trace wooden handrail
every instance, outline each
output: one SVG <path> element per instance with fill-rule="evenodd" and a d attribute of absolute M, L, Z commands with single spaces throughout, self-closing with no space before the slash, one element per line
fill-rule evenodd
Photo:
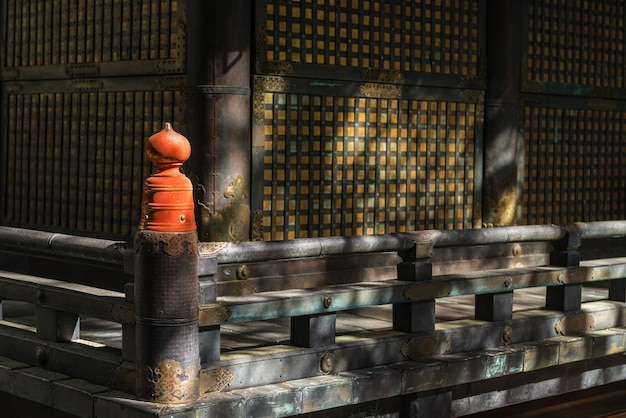
<path fill-rule="evenodd" d="M 211 366 L 237 371 L 242 376 L 232 387 L 243 388 L 257 383 L 243 371 L 248 367 L 245 355 L 253 355 L 255 364 L 272 369 L 281 354 L 262 353 L 239 355 L 220 353 L 220 329 L 222 325 L 290 317 L 292 342 L 282 342 L 276 353 L 288 352 L 295 362 L 306 362 L 307 367 L 292 372 L 291 379 L 311 377 L 318 372 L 314 364 L 325 351 L 331 351 L 345 362 L 352 359 L 351 350 L 365 350 L 368 354 L 344 369 L 369 367 L 402 360 L 408 351 L 410 360 L 422 355 L 413 349 L 425 338 L 443 353 L 465 351 L 466 345 L 455 346 L 465 332 L 459 323 L 453 332 L 430 324 L 421 329 L 398 329 L 368 332 L 366 347 L 335 332 L 335 317 L 342 311 L 386 304 L 419 307 L 418 313 L 433 313 L 435 299 L 474 294 L 512 307 L 512 291 L 545 285 L 548 289 L 568 289 L 562 300 L 579 291 L 582 284 L 609 280 L 612 289 L 605 307 L 615 313 L 624 309 L 620 298 L 626 297 L 626 248 L 621 251 L 626 235 L 626 220 L 571 224 L 563 226 L 547 225 L 504 227 L 462 231 L 426 231 L 368 236 L 315 238 L 281 242 L 205 243 L 199 246 L 198 276 L 201 291 L 209 295 L 198 303 L 198 324 L 202 346 L 202 376 L 210 375 Z M 136 317 L 132 275 L 125 288 L 106 289 L 98 282 L 73 282 L 10 271 L 6 266 L 0 273 L 0 299 L 20 300 L 37 306 L 37 315 L 54 316 L 54 312 L 91 316 L 122 324 L 123 345 L 119 359 L 129 366 L 135 364 L 134 349 Z M 88 268 L 115 266 L 116 271 L 129 271 L 127 264 L 132 258 L 128 243 L 6 227 L 0 227 L 0 252 L 38 258 L 88 262 Z M 519 315 L 508 320 L 476 315 L 471 322 L 490 338 L 471 349 L 493 348 L 511 328 L 526 327 Z M 554 326 L 560 318 L 572 317 L 571 322 L 594 320 L 594 310 L 580 317 L 577 310 L 550 308 L 541 319 L 544 332 L 554 333 Z M 577 264 L 558 264 L 550 257 L 555 253 L 576 254 L 586 241 L 593 247 L 588 257 Z M 544 337 L 534 332 L 514 334 L 513 341 L 523 342 Z M 617 243 L 611 259 L 595 247 L 599 241 L 600 248 L 608 242 Z M 387 351 L 394 357 L 378 359 L 379 344 L 388 344 Z M 301 328 L 321 330 L 321 334 L 298 334 Z M 46 336 L 37 334 L 32 341 L 46 341 Z M 73 324 L 72 317 L 63 317 L 66 326 Z M 396 270 L 401 263 L 404 270 Z"/>
<path fill-rule="evenodd" d="M 263 261 L 274 259 L 284 259 L 379 252 L 396 252 L 409 249 L 416 245 L 430 244 L 435 248 L 443 248 L 504 243 L 543 241 L 556 241 L 565 237 L 569 230 L 579 230 L 583 239 L 626 237 L 626 221 L 602 221 L 604 222 L 574 223 L 561 226 L 549 225 L 513 226 L 466 230 L 430 230 L 405 233 L 339 237 L 322 237 L 269 242 L 247 242 L 227 244 L 216 250 L 214 243 L 200 243 L 200 257 L 216 257 L 219 264 Z"/>
<path fill-rule="evenodd" d="M 124 264 L 126 258 L 132 253 L 132 249 L 126 242 L 87 237 L 33 230 L 3 226 L 0 226 L 0 250 L 51 257 L 66 257 L 75 259 L 120 265 Z"/>

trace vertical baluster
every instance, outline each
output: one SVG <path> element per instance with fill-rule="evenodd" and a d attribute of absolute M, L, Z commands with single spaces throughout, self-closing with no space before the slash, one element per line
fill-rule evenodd
<path fill-rule="evenodd" d="M 565 226 L 565 234 L 564 238 L 553 243 L 554 250 L 550 253 L 550 264 L 554 266 L 567 267 L 578 267 L 580 264 L 580 254 L 578 250 L 581 244 L 581 234 L 577 227 L 573 226 Z M 557 286 L 549 286 L 546 290 L 546 309 L 555 310 L 565 312 L 571 312 L 580 309 L 582 300 L 582 284 L 577 283 L 575 284 L 565 284 Z"/>
<path fill-rule="evenodd" d="M 435 232 L 424 241 L 416 242 L 414 246 L 407 250 L 400 251 L 399 254 L 403 261 L 397 265 L 397 274 L 398 280 L 417 282 L 428 281 L 432 280 L 432 268 L 431 257 L 435 238 L 441 233 L 438 231 L 432 231 Z M 396 331 L 413 333 L 418 332 L 434 330 L 435 324 L 435 298 L 426 300 L 403 303 L 393 305 L 393 326 Z M 423 234 L 419 236 L 424 238 Z"/>
<path fill-rule="evenodd" d="M 45 340 L 57 342 L 65 342 L 74 340 L 79 338 L 80 334 L 80 320 L 78 314 L 60 311 L 42 306 L 38 305 L 36 309 L 36 321 L 37 337 Z M 45 303 L 45 293 L 40 290 L 37 296 L 40 303 Z"/>

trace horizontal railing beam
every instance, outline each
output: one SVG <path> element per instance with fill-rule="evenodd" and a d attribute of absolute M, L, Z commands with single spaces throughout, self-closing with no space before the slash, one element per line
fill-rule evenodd
<path fill-rule="evenodd" d="M 82 285 L 6 271 L 0 271 L 0 297 L 55 309 L 61 311 L 90 316 L 123 324 L 134 324 L 134 306 L 126 301 L 123 293 Z"/>
<path fill-rule="evenodd" d="M 432 281 L 414 282 L 391 280 L 380 282 L 367 282 L 327 286 L 321 289 L 310 290 L 304 289 L 293 289 L 260 293 L 249 295 L 217 297 L 218 304 L 204 306 L 200 306 L 200 326 L 205 326 L 305 315 L 309 315 L 346 310 L 370 306 L 464 295 L 483 294 L 534 287 L 553 286 L 626 278 L 626 257 L 617 259 L 589 262 L 580 267 L 573 268 L 548 266 L 544 267 L 503 269 L 439 276 L 434 277 Z"/>
<path fill-rule="evenodd" d="M 56 233 L 3 226 L 0 226 L 0 250 L 51 257 L 59 256 L 118 265 L 123 265 L 127 256 L 132 253 L 132 249 L 124 242 Z"/>

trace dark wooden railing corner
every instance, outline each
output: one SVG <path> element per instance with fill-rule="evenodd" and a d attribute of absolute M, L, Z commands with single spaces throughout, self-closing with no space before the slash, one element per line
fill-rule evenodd
<path fill-rule="evenodd" d="M 56 386 L 59 374 L 108 387 L 112 394 L 104 396 L 100 385 L 88 397 L 93 402 L 106 400 L 108 411 L 97 416 L 113 416 L 126 408 L 148 415 L 156 408 L 203 408 L 216 414 L 233 406 L 232 399 L 244 399 L 241 414 L 282 416 L 294 411 L 313 412 L 393 396 L 418 395 L 435 392 L 464 412 L 479 411 L 481 407 L 461 408 L 455 389 L 470 383 L 488 392 L 490 379 L 503 376 L 502 385 L 519 385 L 518 373 L 530 380 L 562 373 L 599 372 L 607 382 L 626 378 L 621 359 L 626 349 L 626 240 L 626 221 L 502 227 L 457 231 L 425 231 L 367 236 L 325 237 L 276 242 L 198 243 L 194 226 L 190 184 L 178 168 L 183 157 L 166 159 L 158 150 L 150 152 L 158 171 L 146 181 L 146 196 L 142 208 L 142 223 L 132 244 L 0 226 L 0 298 L 8 306 L 17 301 L 32 307 L 33 322 L 6 315 L 0 327 L 0 373 L 16 364 L 52 373 L 48 385 Z M 82 324 L 99 319 L 116 330 L 111 343 L 99 338 Z M 545 296 L 521 310 L 514 297 L 534 288 L 545 288 Z M 33 387 L 30 398 L 45 399 L 44 392 Z M 19 372 L 6 378 L 20 389 Z M 56 263 L 61 267 L 42 271 L 42 263 Z M 438 310 L 459 310 L 446 319 Z M 158 135 L 175 135 L 169 126 Z"/>

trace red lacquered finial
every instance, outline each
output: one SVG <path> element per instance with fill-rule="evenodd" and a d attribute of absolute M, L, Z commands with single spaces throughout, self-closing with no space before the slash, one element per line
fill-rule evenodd
<path fill-rule="evenodd" d="M 145 230 L 179 232 L 188 231 L 196 229 L 194 214 L 193 189 L 191 182 L 180 170 L 181 165 L 190 157 L 191 148 L 188 140 L 182 135 L 174 131 L 170 123 L 166 122 L 162 130 L 148 138 L 146 145 L 146 155 L 156 166 L 157 172 L 146 180 L 142 200 L 142 211 L 139 229 Z"/>
<path fill-rule="evenodd" d="M 158 166 L 163 164 L 167 165 L 171 165 L 175 164 L 179 166 L 189 158 L 191 152 L 191 148 L 188 140 L 182 135 L 174 131 L 170 123 L 166 122 L 163 129 L 159 132 L 149 137 L 146 146 L 146 154 L 149 159 Z"/>

